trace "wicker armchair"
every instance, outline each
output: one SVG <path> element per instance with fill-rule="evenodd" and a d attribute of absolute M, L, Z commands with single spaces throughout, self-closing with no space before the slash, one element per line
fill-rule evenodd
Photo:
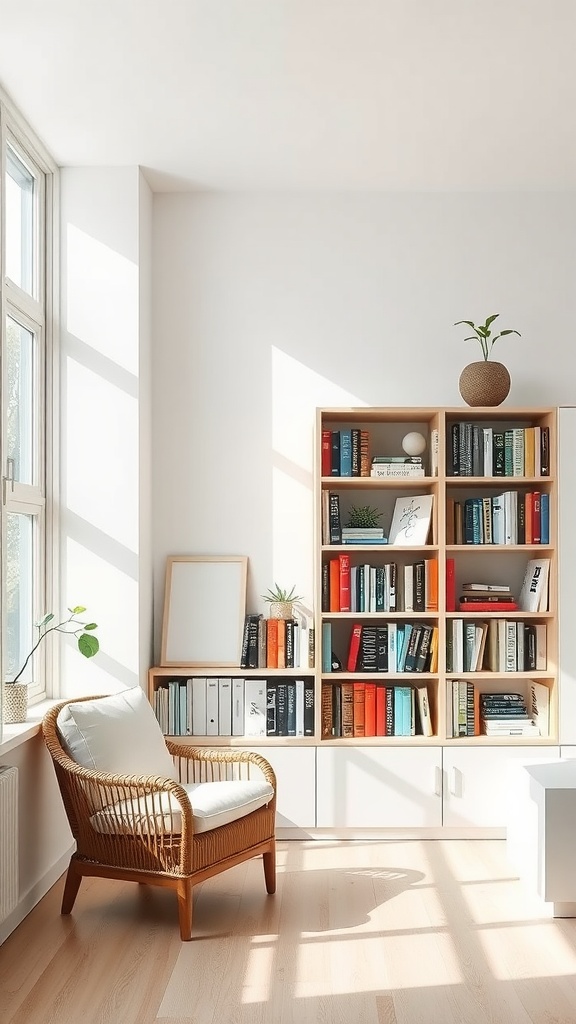
<path fill-rule="evenodd" d="M 252 857 L 262 855 L 267 893 L 274 894 L 276 885 L 275 832 L 276 779 L 273 769 L 265 758 L 251 751 L 196 749 L 182 743 L 164 741 L 175 765 L 174 778 L 145 775 L 119 775 L 84 767 L 71 758 L 64 747 L 57 721 L 60 711 L 68 705 L 101 698 L 84 698 L 59 703 L 47 713 L 43 721 L 44 738 L 53 762 L 64 805 L 76 846 L 68 868 L 61 909 L 62 915 L 71 913 L 83 875 L 115 878 L 173 888 L 177 893 L 181 939 L 190 940 L 192 927 L 192 890 L 195 884 Z M 183 786 L 194 783 L 245 781 L 257 776 L 262 784 L 262 774 L 273 794 L 265 805 L 216 827 L 204 824 L 204 831 L 199 831 L 196 823 L 193 790 L 190 795 Z M 200 787 L 205 793 L 214 787 Z"/>

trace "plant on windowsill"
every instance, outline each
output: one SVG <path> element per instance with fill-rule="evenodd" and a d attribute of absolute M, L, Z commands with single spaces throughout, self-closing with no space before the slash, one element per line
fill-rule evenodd
<path fill-rule="evenodd" d="M 471 320 L 456 321 L 455 326 L 466 324 L 474 333 L 463 339 L 467 341 L 471 340 L 480 342 L 483 359 L 469 364 L 462 371 L 459 381 L 459 390 L 466 403 L 471 406 L 498 406 L 506 399 L 510 389 L 510 375 L 505 365 L 497 361 L 491 361 L 490 356 L 494 343 L 501 337 L 514 334 L 521 338 L 520 332 L 512 329 L 505 329 L 494 335 L 492 326 L 499 314 L 488 316 L 484 324 L 475 325 Z"/>
<path fill-rule="evenodd" d="M 274 589 L 269 589 L 267 593 L 262 596 L 263 600 L 269 603 L 270 607 L 270 618 L 283 619 L 287 619 L 292 618 L 292 609 L 293 603 L 303 599 L 295 593 L 295 585 L 290 590 L 279 587 L 275 582 Z"/>
<path fill-rule="evenodd" d="M 40 622 L 34 624 L 38 632 L 38 637 L 25 659 L 21 667 L 12 680 L 5 680 L 3 690 L 2 715 L 5 725 L 26 722 L 28 684 L 19 681 L 32 657 L 45 638 L 52 632 L 58 632 L 76 637 L 78 649 L 83 656 L 90 658 L 97 654 L 99 647 L 99 642 L 93 631 L 98 628 L 96 623 L 82 621 L 76 617 L 86 611 L 85 606 L 76 606 L 68 609 L 70 616 L 57 623 L 52 624 L 55 618 L 54 613 L 47 613 Z"/>

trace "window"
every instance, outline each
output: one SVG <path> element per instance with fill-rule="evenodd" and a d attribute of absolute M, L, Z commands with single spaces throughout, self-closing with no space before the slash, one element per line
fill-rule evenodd
<path fill-rule="evenodd" d="M 53 606 L 55 583 L 47 569 L 54 542 L 50 529 L 49 503 L 50 483 L 47 468 L 54 438 L 50 428 L 52 411 L 47 379 L 53 356 L 53 331 L 50 317 L 53 279 L 52 228 L 55 170 L 49 158 L 0 97 L 1 160 L 0 201 L 4 232 L 0 259 L 2 416 L 1 423 L 2 493 L 2 549 L 1 582 L 3 629 L 2 671 L 7 680 L 18 674 L 35 640 L 34 624 Z M 46 690 L 42 645 L 19 680 L 29 684 L 29 699 L 42 697 Z"/>

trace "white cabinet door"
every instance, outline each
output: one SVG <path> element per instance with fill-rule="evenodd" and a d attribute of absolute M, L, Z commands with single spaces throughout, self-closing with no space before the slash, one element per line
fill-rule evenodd
<path fill-rule="evenodd" d="M 441 747 L 390 748 L 359 746 L 324 747 L 320 746 L 317 753 L 317 828 L 352 828 L 439 827 L 441 823 Z"/>
<path fill-rule="evenodd" d="M 266 758 L 272 766 L 277 776 L 277 808 L 276 823 L 278 828 L 314 828 L 316 821 L 316 751 L 314 746 L 300 747 L 269 747 L 250 747 Z"/>
<path fill-rule="evenodd" d="M 570 746 L 562 745 L 560 749 L 560 754 L 562 758 L 572 759 L 576 758 L 576 746 Z"/>
<path fill-rule="evenodd" d="M 507 823 L 509 802 L 514 797 L 510 792 L 509 767 L 511 763 L 535 763 L 559 757 L 559 747 L 488 747 L 483 749 L 468 747 L 458 748 L 454 745 L 443 749 L 444 797 L 443 825 L 451 827 L 505 827 Z"/>

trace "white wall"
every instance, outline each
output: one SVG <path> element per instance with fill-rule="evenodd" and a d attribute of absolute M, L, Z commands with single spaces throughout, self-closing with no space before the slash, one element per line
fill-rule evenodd
<path fill-rule="evenodd" d="M 67 169 L 61 173 L 62 288 L 61 329 L 61 484 L 59 508 L 61 539 L 61 605 L 86 604 L 88 617 L 98 623 L 101 651 L 94 660 L 84 660 L 73 643 L 60 638 L 60 677 L 55 686 L 56 696 L 116 691 L 130 685 L 144 684 L 151 659 L 152 609 L 151 517 L 151 322 L 150 301 L 152 192 L 137 168 L 113 169 Z M 19 767 L 19 826 L 20 874 L 18 907 L 0 928 L 1 943 L 67 867 L 72 842 L 54 773 L 41 736 L 37 735 L 2 757 L 2 763 Z"/>
<path fill-rule="evenodd" d="M 274 581 L 295 585 L 312 601 L 312 439 L 315 406 L 463 404 L 457 389 L 462 366 L 482 355 L 453 324 L 461 318 L 481 320 L 500 311 L 502 326 L 520 330 L 523 339 L 501 339 L 493 351 L 510 369 L 513 384 L 507 404 L 573 404 L 576 397 L 576 378 L 569 369 L 576 301 L 576 198 L 571 194 L 462 194 L 250 195 L 156 195 L 154 201 L 153 502 L 156 622 L 160 621 L 165 558 L 168 553 L 246 553 L 250 560 L 249 606 L 264 610 L 258 596 Z"/>
<path fill-rule="evenodd" d="M 99 623 L 100 654 L 90 663 L 80 656 L 73 643 L 62 644 L 61 691 L 64 696 L 80 692 L 109 692 L 144 682 L 150 656 L 151 606 L 150 543 L 150 230 L 152 195 L 137 167 L 100 169 L 86 168 L 65 169 L 61 174 L 62 274 L 61 393 L 61 472 L 60 511 L 62 604 L 79 603 L 87 606 L 89 617 Z"/>

